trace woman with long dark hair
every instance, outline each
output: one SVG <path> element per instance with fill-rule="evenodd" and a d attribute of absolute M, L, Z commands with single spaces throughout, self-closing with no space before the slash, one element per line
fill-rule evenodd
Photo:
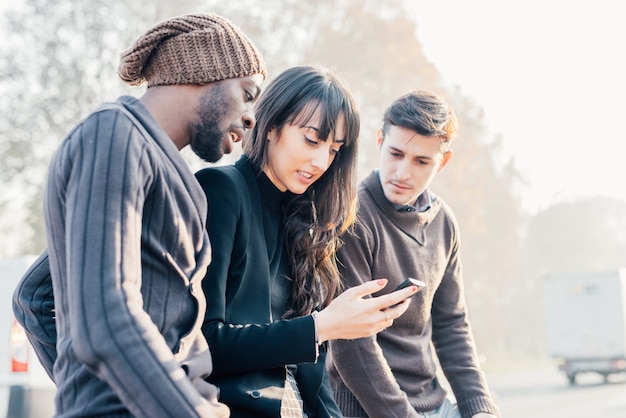
<path fill-rule="evenodd" d="M 213 355 L 214 371 L 209 380 L 221 389 L 220 400 L 230 407 L 232 417 L 337 417 L 342 415 L 334 402 L 325 371 L 326 341 L 333 339 L 353 339 L 372 335 L 387 327 L 407 309 L 408 301 L 389 309 L 415 292 L 414 287 L 374 298 L 368 296 L 385 288 L 386 279 L 375 280 L 341 293 L 335 255 L 340 243 L 339 236 L 350 228 L 355 218 L 357 140 L 360 126 L 358 110 L 350 93 L 331 72 L 313 67 L 295 67 L 285 71 L 275 78 L 260 97 L 255 109 L 256 123 L 243 145 L 244 156 L 232 166 L 212 167 L 199 171 L 196 175 L 208 197 L 209 207 L 207 226 L 213 250 L 212 260 L 202 287 L 208 299 L 203 329 Z"/>

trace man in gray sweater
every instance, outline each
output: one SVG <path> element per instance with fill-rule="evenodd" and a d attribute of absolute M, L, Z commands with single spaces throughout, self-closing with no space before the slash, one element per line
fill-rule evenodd
<path fill-rule="evenodd" d="M 331 351 L 327 365 L 337 403 L 346 417 L 394 418 L 415 417 L 450 418 L 492 418 L 499 415 L 479 365 L 465 305 L 461 269 L 459 229 L 452 210 L 428 188 L 435 175 L 446 166 L 452 155 L 450 144 L 456 133 L 457 125 L 453 112 L 443 100 L 429 92 L 417 91 L 400 97 L 385 112 L 382 128 L 377 132 L 377 143 L 380 153 L 379 168 L 362 181 L 359 191 L 359 209 L 355 233 L 343 236 L 344 244 L 338 254 L 340 270 L 345 286 L 351 287 L 373 279 L 384 278 L 389 279 L 389 290 L 410 276 L 426 283 L 415 295 L 406 313 L 394 321 L 390 319 L 388 328 L 371 338 L 330 341 Z M 450 401 L 436 374 L 438 360 L 449 382 L 457 402 Z"/>
<path fill-rule="evenodd" d="M 120 57 L 119 76 L 133 86 L 147 82 L 148 89 L 139 100 L 127 95 L 100 107 L 77 125 L 61 143 L 51 162 L 43 201 L 48 249 L 31 267 L 14 292 L 14 315 L 24 327 L 43 365 L 57 385 L 56 417 L 228 417 L 229 409 L 217 401 L 217 389 L 204 380 L 212 371 L 212 359 L 201 329 L 206 304 L 201 284 L 211 257 L 209 240 L 205 227 L 207 204 L 205 194 L 178 150 L 188 145 L 203 159 L 216 162 L 255 124 L 253 105 L 267 72 L 262 58 L 253 43 L 228 20 L 210 13 L 176 17 L 157 24 L 142 36 Z"/>

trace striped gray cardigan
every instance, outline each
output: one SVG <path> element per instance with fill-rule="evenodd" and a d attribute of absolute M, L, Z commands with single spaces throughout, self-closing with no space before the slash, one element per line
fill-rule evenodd
<path fill-rule="evenodd" d="M 167 417 L 217 416 L 225 407 L 216 403 L 216 388 L 204 381 L 213 368 L 210 353 L 200 328 L 206 305 L 200 284 L 210 260 L 210 248 L 205 226 L 207 207 L 205 195 L 172 141 L 137 99 L 126 96 L 113 103 L 106 104 L 78 124 L 63 141 L 51 162 L 44 200 L 44 207 L 49 257 L 44 253 L 23 278 L 14 295 L 14 310 L 17 318 L 24 325 L 40 359 L 57 385 L 57 416 L 124 416 Z"/>

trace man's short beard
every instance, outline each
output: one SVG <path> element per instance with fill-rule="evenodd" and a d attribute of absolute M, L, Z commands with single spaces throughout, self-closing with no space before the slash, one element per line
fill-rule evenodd
<path fill-rule="evenodd" d="M 199 109 L 200 122 L 193 127 L 190 143 L 191 148 L 195 154 L 204 160 L 211 163 L 216 162 L 222 158 L 224 154 L 222 143 L 226 134 L 219 126 L 219 122 L 223 120 L 226 113 L 227 105 L 223 99 L 223 94 L 221 86 L 218 83 L 215 87 L 207 91 L 200 99 L 200 111 Z"/>
<path fill-rule="evenodd" d="M 224 154 L 222 146 L 222 140 L 224 133 L 220 130 L 215 121 L 204 120 L 204 117 L 203 120 L 196 128 L 190 144 L 192 150 L 197 156 L 206 161 L 211 163 L 216 162 L 222 158 Z"/>

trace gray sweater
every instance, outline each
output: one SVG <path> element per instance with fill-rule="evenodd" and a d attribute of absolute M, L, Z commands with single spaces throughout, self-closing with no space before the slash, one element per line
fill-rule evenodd
<path fill-rule="evenodd" d="M 355 235 L 346 234 L 343 238 L 345 244 L 338 253 L 342 279 L 348 288 L 373 279 L 386 278 L 390 281 L 383 293 L 387 293 L 406 278 L 411 277 L 425 281 L 427 286 L 414 295 L 407 312 L 394 321 L 393 325 L 372 338 L 332 341 L 328 364 L 329 374 L 337 402 L 345 416 L 378 418 L 389 417 L 418 417 L 417 413 L 436 409 L 447 396 L 436 376 L 436 355 L 457 399 L 461 415 L 467 418 L 480 411 L 497 414 L 497 410 L 491 399 L 483 373 L 480 371 L 464 300 L 459 247 L 460 243 L 457 223 L 450 209 L 434 194 L 431 208 L 423 212 L 400 212 L 385 198 L 378 174 L 375 170 L 362 183 L 359 190 L 359 209 Z"/>
<path fill-rule="evenodd" d="M 205 195 L 172 141 L 137 99 L 122 96 L 117 102 L 104 105 L 76 126 L 62 142 L 51 163 L 44 199 L 44 207 L 49 257 L 44 253 L 24 277 L 14 294 L 14 310 L 17 318 L 24 325 L 40 359 L 57 385 L 56 416 L 214 417 L 227 415 L 227 409 L 216 401 L 217 389 L 203 379 L 211 373 L 212 362 L 206 341 L 201 334 L 201 325 L 206 306 L 201 284 L 210 260 L 210 248 L 205 226 L 207 207 Z"/>

